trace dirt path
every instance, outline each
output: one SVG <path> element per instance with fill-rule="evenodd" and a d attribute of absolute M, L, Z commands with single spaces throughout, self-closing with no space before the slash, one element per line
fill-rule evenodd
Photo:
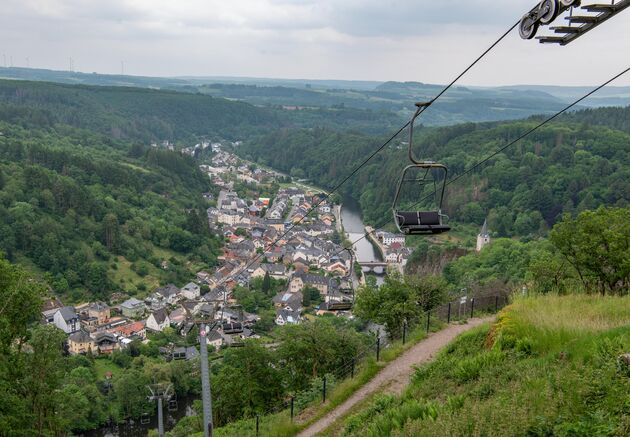
<path fill-rule="evenodd" d="M 342 404 L 300 433 L 297 437 L 307 437 L 314 436 L 323 431 L 348 412 L 357 404 L 376 392 L 383 392 L 400 394 L 407 385 L 416 365 L 430 361 L 438 351 L 452 341 L 460 334 L 484 323 L 492 320 L 492 318 L 469 319 L 467 324 L 461 325 L 451 325 L 441 331 L 431 334 L 424 340 L 414 346 L 384 368 L 370 381 L 356 392 Z"/>

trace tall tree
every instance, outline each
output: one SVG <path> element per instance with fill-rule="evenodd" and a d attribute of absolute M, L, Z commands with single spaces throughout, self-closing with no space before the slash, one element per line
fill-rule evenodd
<path fill-rule="evenodd" d="M 625 294 L 630 293 L 630 206 L 625 208 L 607 208 L 601 207 L 595 211 L 585 211 L 580 213 L 576 219 L 566 216 L 551 231 L 550 238 L 552 242 L 573 267 L 587 289 L 595 287 L 603 294 L 610 292 Z"/>

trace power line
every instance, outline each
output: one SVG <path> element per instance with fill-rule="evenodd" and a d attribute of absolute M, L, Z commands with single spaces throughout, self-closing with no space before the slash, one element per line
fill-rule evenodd
<path fill-rule="evenodd" d="M 295 223 L 280 236 L 266 247 L 265 251 L 272 248 L 287 235 L 324 202 L 329 199 L 331 195 L 340 189 L 343 185 L 363 168 L 369 162 L 386 147 L 402 132 L 412 123 L 408 121 L 393 134 L 360 164 L 347 176 L 330 191 L 318 202 L 309 209 L 306 214 Z M 518 26 L 519 22 L 516 22 L 494 42 L 487 48 L 466 68 L 453 80 L 447 85 L 431 100 L 431 104 L 437 100 L 443 95 L 502 41 Z M 256 254 L 250 261 L 245 263 L 246 265 L 235 274 L 231 274 L 221 282 L 218 286 L 222 285 L 229 279 L 233 279 L 241 274 L 251 267 L 256 261 L 260 259 L 261 254 Z M 431 105 L 427 105 L 420 110 L 421 114 Z"/>
<path fill-rule="evenodd" d="M 497 155 L 501 153 L 507 149 L 566 112 L 584 100 L 630 71 L 630 66 L 624 70 L 605 82 L 565 107 L 515 139 L 475 164 L 469 169 L 447 181 L 444 185 L 449 186 L 481 166 Z M 425 200 L 434 195 L 431 194 L 424 197 L 410 207 L 414 208 Z M 367 237 L 370 233 L 364 233 L 361 237 L 351 243 L 352 246 Z M 375 227 L 374 231 L 379 230 L 389 222 L 389 220 Z M 341 250 L 334 255 L 341 254 Z"/>

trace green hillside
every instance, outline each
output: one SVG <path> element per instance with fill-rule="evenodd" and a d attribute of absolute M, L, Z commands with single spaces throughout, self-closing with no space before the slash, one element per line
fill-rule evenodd
<path fill-rule="evenodd" d="M 463 335 L 440 354 L 435 361 L 418 369 L 405 393 L 400 397 L 384 395 L 378 397 L 344 422 L 342 427 L 328 435 L 353 436 L 439 436 L 450 435 L 483 436 L 493 435 L 510 436 L 627 436 L 630 432 L 630 365 L 619 357 L 630 350 L 630 297 L 557 296 L 552 295 L 518 299 L 500 314 L 497 322 Z"/>
<path fill-rule="evenodd" d="M 487 164 L 448 188 L 444 209 L 454 222 L 480 224 L 488 216 L 490 229 L 499 236 L 515 236 L 542 235 L 565 213 L 573 213 L 603 205 L 626 205 L 630 199 L 630 137 L 626 120 L 630 117 L 630 108 L 608 108 L 580 112 L 546 126 L 492 159 Z M 239 150 L 243 155 L 298 177 L 305 177 L 331 189 L 378 148 L 382 140 L 357 134 L 346 134 L 324 129 L 308 130 L 280 130 L 248 142 Z M 479 124 L 466 124 L 420 131 L 416 152 L 421 158 L 441 161 L 448 165 L 451 177 L 456 177 L 476 163 L 536 125 L 540 121 L 534 118 L 523 121 Z M 367 222 L 379 225 L 389 222 L 391 204 L 399 174 L 408 161 L 404 143 L 394 142 L 377 156 L 343 187 L 344 194 L 359 200 Z"/>
<path fill-rule="evenodd" d="M 139 88 L 71 85 L 9 80 L 0 80 L 0 119 L 25 126 L 48 127 L 60 123 L 97 132 L 113 138 L 147 142 L 151 141 L 195 139 L 199 136 L 216 136 L 230 138 L 240 137 L 263 128 L 277 127 L 279 123 L 273 113 L 242 103 L 195 94 Z"/>
<path fill-rule="evenodd" d="M 199 171 L 195 162 L 176 153 L 116 141 L 95 133 L 62 125 L 27 129 L 0 120 L 0 249 L 9 260 L 22 263 L 39 276 L 44 276 L 54 291 L 75 301 L 82 298 L 107 299 L 112 291 L 125 291 L 131 294 L 143 293 L 162 282 L 188 279 L 193 269 L 215 264 L 220 242 L 209 234 L 201 194 L 209 189 L 210 183 Z M 161 266 L 165 260 L 169 268 Z"/>

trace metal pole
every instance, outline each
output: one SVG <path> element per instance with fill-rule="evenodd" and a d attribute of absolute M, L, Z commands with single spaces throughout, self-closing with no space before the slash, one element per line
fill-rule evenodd
<path fill-rule="evenodd" d="M 292 421 L 293 423 L 294 413 L 294 397 L 291 397 L 290 410 L 291 423 Z"/>
<path fill-rule="evenodd" d="M 163 413 L 162 408 L 162 402 L 163 398 L 161 395 L 157 397 L 158 403 L 158 436 L 160 437 L 164 437 Z"/>
<path fill-rule="evenodd" d="M 352 361 L 351 370 L 351 378 L 354 378 L 355 370 L 355 360 L 353 357 Z"/>
<path fill-rule="evenodd" d="M 322 392 L 323 396 L 323 403 L 325 403 L 326 399 L 326 377 L 324 374 L 323 381 L 323 388 Z"/>
<path fill-rule="evenodd" d="M 376 358 L 378 362 L 380 359 L 380 336 L 378 336 L 377 339 L 377 345 Z"/>
<path fill-rule="evenodd" d="M 447 323 L 448 324 L 450 324 L 451 316 L 451 302 L 449 302 L 448 305 Z"/>
<path fill-rule="evenodd" d="M 470 318 L 473 318 L 474 312 L 474 305 L 475 301 L 474 296 L 471 300 L 471 311 Z"/>
<path fill-rule="evenodd" d="M 208 361 L 207 338 L 206 325 L 202 323 L 200 330 L 200 354 L 201 366 L 202 388 L 203 413 L 204 425 L 204 437 L 213 437 L 212 411 L 211 390 L 209 376 Z"/>
<path fill-rule="evenodd" d="M 429 333 L 430 327 L 430 310 L 429 312 L 428 310 L 427 315 L 426 332 Z"/>
<path fill-rule="evenodd" d="M 495 295 L 495 313 L 498 312 L 499 298 L 498 294 L 496 297 Z"/>
<path fill-rule="evenodd" d="M 407 324 L 406 319 L 403 324 L 403 329 L 402 342 L 403 346 L 406 342 L 406 332 Z"/>
<path fill-rule="evenodd" d="M 256 437 L 260 436 L 259 435 L 259 415 L 256 415 Z"/>

